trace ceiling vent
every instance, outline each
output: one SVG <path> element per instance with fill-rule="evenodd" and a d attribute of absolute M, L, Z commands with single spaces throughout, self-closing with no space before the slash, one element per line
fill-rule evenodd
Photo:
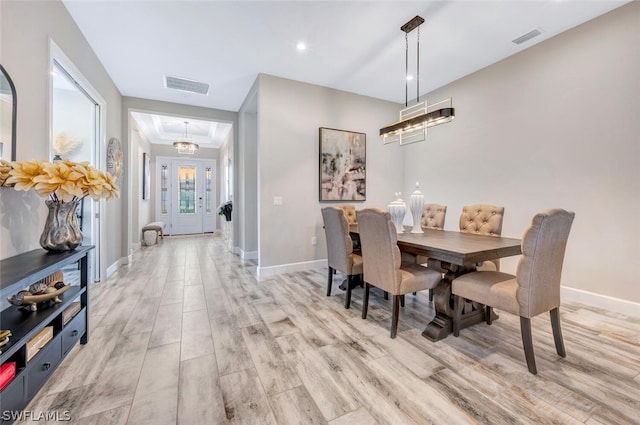
<path fill-rule="evenodd" d="M 209 89 L 209 84 L 183 78 L 165 75 L 165 79 L 164 84 L 165 88 L 169 88 L 186 92 L 195 93 L 204 95 L 208 95 Z"/>
<path fill-rule="evenodd" d="M 542 33 L 539 29 L 535 29 L 511 41 L 514 43 L 519 45 L 525 42 L 542 34 Z"/>

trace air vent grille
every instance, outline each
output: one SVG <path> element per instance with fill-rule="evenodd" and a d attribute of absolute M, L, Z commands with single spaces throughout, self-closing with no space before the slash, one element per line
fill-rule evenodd
<path fill-rule="evenodd" d="M 525 42 L 542 34 L 542 33 L 539 29 L 535 29 L 511 41 L 516 44 L 521 44 Z"/>
<path fill-rule="evenodd" d="M 165 87 L 186 92 L 208 95 L 210 85 L 208 84 L 192 80 L 171 76 L 165 76 Z"/>

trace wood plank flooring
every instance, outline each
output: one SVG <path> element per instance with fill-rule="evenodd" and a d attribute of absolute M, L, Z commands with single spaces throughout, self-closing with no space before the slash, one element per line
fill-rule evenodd
<path fill-rule="evenodd" d="M 560 309 L 567 356 L 564 360 L 556 355 L 548 314 L 532 319 L 538 376 L 529 374 L 524 360 L 518 318 L 498 311 L 500 318 L 490 326 L 480 324 L 433 344 L 420 334 L 434 313 L 426 294 L 408 295 L 400 317 L 398 338 L 389 339 L 390 303 L 373 289 L 367 321 L 360 318 L 362 288 L 355 288 L 350 311 L 343 308 L 345 294 L 334 285 L 333 296 L 325 297 L 327 268 L 256 279 L 254 262 L 244 262 L 227 251 L 220 234 L 192 237 L 169 237 L 154 246 L 135 251 L 132 261 L 104 282 L 91 285 L 89 345 L 76 346 L 27 408 L 33 412 L 69 411 L 74 424 L 186 424 L 329 424 L 333 425 L 404 424 L 640 424 L 640 319 L 565 302 Z"/>

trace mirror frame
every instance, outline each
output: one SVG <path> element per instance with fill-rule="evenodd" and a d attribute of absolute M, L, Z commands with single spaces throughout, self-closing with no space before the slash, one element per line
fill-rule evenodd
<path fill-rule="evenodd" d="M 11 130 L 11 156 L 10 161 L 16 161 L 16 148 L 17 116 L 17 95 L 14 83 L 4 67 L 0 63 L 0 71 L 6 79 L 9 85 L 12 92 L 12 107 Z"/>

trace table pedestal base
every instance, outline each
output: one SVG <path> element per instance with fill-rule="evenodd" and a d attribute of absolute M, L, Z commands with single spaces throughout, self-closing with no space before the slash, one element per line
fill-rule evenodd
<path fill-rule="evenodd" d="M 433 320 L 430 322 L 422 333 L 422 336 L 434 342 L 444 339 L 453 332 L 453 318 L 441 313 L 437 313 Z M 486 310 L 484 307 L 481 309 L 462 314 L 461 329 L 486 321 Z M 492 310 L 492 320 L 496 320 L 500 317 Z"/>
<path fill-rule="evenodd" d="M 443 278 L 434 289 L 434 307 L 436 311 L 435 316 L 422 333 L 422 336 L 434 342 L 443 339 L 453 332 L 453 299 L 451 290 L 451 286 L 453 279 L 470 272 L 475 271 L 475 267 L 465 267 L 444 263 L 440 263 L 439 268 L 446 271 Z M 461 320 L 461 329 L 465 328 L 478 323 L 486 321 L 486 309 L 484 305 L 475 303 L 469 305 L 463 312 Z M 492 311 L 492 320 L 498 319 L 498 316 Z"/>

